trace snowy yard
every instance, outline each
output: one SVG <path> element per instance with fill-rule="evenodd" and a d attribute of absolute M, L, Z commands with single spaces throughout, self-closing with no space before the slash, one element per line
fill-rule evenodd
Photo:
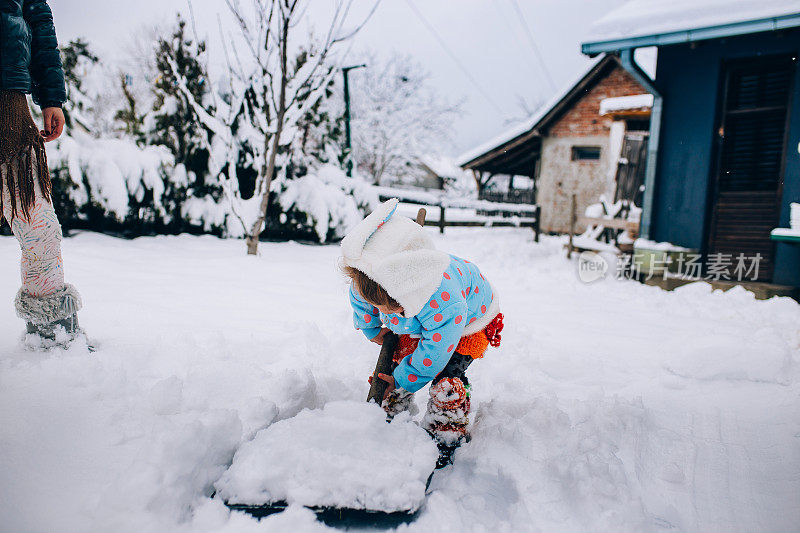
<path fill-rule="evenodd" d="M 467 229 L 434 236 L 441 248 L 476 262 L 498 289 L 506 322 L 502 347 L 470 367 L 475 418 L 473 440 L 457 452 L 455 465 L 436 474 L 426 506 L 406 531 L 796 531 L 800 516 L 800 308 L 793 300 L 756 301 L 742 289 L 713 293 L 706 284 L 690 285 L 671 293 L 635 283 L 610 280 L 583 285 L 554 237 L 533 244 L 531 230 Z M 184 236 L 121 240 L 95 234 L 80 234 L 63 242 L 67 279 L 82 291 L 86 305 L 80 317 L 98 351 L 75 345 L 69 352 L 31 353 L 20 348 L 22 325 L 10 304 L 18 287 L 17 242 L 0 237 L 0 428 L 0 529 L 10 532 L 273 531 L 324 530 L 310 512 L 298 507 L 258 522 L 208 497 L 238 447 L 271 423 L 338 400 L 363 401 L 378 350 L 352 328 L 344 281 L 336 267 L 338 246 L 262 243 L 260 258 L 245 257 L 243 242 Z"/>

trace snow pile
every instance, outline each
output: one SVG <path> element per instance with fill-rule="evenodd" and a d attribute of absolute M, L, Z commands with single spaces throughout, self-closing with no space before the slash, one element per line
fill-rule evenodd
<path fill-rule="evenodd" d="M 270 435 L 289 431 L 296 449 L 276 450 L 264 461 L 266 474 L 308 464 L 320 452 L 344 472 L 334 485 L 316 487 L 332 495 L 358 477 L 361 446 L 374 444 L 373 431 L 393 432 L 385 440 L 428 438 L 406 419 L 386 425 L 378 408 L 363 403 L 379 348 L 353 330 L 345 285 L 336 267 L 339 247 L 263 242 L 261 256 L 245 256 L 239 241 L 187 236 L 124 240 L 82 232 L 63 241 L 66 278 L 81 290 L 86 304 L 79 317 L 97 351 L 88 355 L 85 346 L 44 353 L 28 352 L 19 341 L 24 328 L 10 303 L 18 288 L 18 243 L 10 236 L 0 239 L 0 352 L 0 513 L 3 531 L 226 532 L 327 530 L 298 505 L 259 522 L 211 497 L 236 453 L 256 452 Z M 579 280 L 576 260 L 565 259 L 563 238 L 543 236 L 538 244 L 528 229 L 451 228 L 444 236 L 429 228 L 437 247 L 476 262 L 502 296 L 505 325 L 501 346 L 469 366 L 473 412 L 472 440 L 457 450 L 453 466 L 435 473 L 426 502 L 403 531 L 794 531 L 800 522 L 798 437 L 800 425 L 800 304 L 784 297 L 761 302 L 742 289 L 714 290 L 706 283 L 692 283 L 670 292 L 615 277 L 615 258 L 606 254 L 609 275 L 588 285 Z M 406 462 L 396 480 L 408 480 L 415 463 Z M 415 396 L 422 412 L 428 398 L 425 389 Z"/>
<path fill-rule="evenodd" d="M 536 530 L 640 531 L 648 528 L 645 517 L 631 510 L 640 507 L 636 470 L 630 459 L 635 456 L 637 441 L 645 431 L 647 416 L 641 402 L 607 397 L 594 391 L 591 402 L 578 401 L 552 396 L 529 397 L 521 386 L 514 383 L 506 400 L 492 400 L 479 406 L 473 441 L 458 452 L 457 467 L 450 476 L 434 477 L 429 505 L 444 507 L 457 504 L 465 515 L 461 520 L 472 525 L 472 531 L 505 530 L 526 530 L 520 524 L 536 524 Z M 421 530 L 438 530 L 431 515 L 425 515 L 415 524 Z M 592 524 L 587 528 L 574 527 L 578 524 Z"/>
<path fill-rule="evenodd" d="M 659 242 L 653 240 L 641 238 L 638 238 L 633 242 L 635 249 L 658 251 L 665 252 L 691 252 L 691 249 L 673 244 L 665 241 Z"/>
<path fill-rule="evenodd" d="M 387 511 L 416 511 L 424 501 L 426 480 L 432 471 L 438 456 L 437 448 L 425 431 L 405 416 L 396 418 L 390 425 L 385 422 L 385 413 L 377 405 L 360 402 L 330 402 L 321 410 L 304 410 L 294 418 L 276 423 L 258 433 L 254 439 L 241 447 L 229 469 L 216 484 L 219 496 L 230 503 L 247 504 L 261 504 L 280 501 L 310 506 L 324 506 Z"/>

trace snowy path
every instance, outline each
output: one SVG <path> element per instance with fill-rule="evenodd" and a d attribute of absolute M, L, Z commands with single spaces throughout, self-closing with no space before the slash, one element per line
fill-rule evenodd
<path fill-rule="evenodd" d="M 459 451 L 456 466 L 437 475 L 426 507 L 408 531 L 661 531 L 796 531 L 800 511 L 800 306 L 791 300 L 756 301 L 742 290 L 714 294 L 703 284 L 668 293 L 631 282 L 580 283 L 555 238 L 534 245 L 529 230 L 449 230 L 439 247 L 475 261 L 498 288 L 507 324 L 502 346 L 471 367 L 476 418 L 473 441 Z M 324 530 L 308 511 L 294 508 L 259 523 L 206 497 L 238 446 L 270 423 L 334 400 L 363 400 L 376 352 L 350 325 L 344 284 L 335 267 L 338 248 L 266 243 L 259 258 L 246 258 L 243 243 L 203 237 L 151 238 L 126 241 L 84 233 L 64 242 L 67 278 L 82 290 L 87 305 L 80 318 L 99 349 L 93 356 L 76 346 L 67 353 L 29 353 L 20 348 L 21 325 L 10 304 L 18 285 L 16 241 L 0 237 L 0 337 L 0 531 L 279 531 Z"/>

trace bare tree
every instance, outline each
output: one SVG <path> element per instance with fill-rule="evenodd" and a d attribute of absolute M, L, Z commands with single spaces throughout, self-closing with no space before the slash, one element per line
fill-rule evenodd
<path fill-rule="evenodd" d="M 276 169 L 276 163 L 281 147 L 287 141 L 281 136 L 295 133 L 294 125 L 323 95 L 336 71 L 326 67 L 331 50 L 339 43 L 353 36 L 367 21 L 377 6 L 377 2 L 361 23 L 347 31 L 345 27 L 353 0 L 338 0 L 335 5 L 333 15 L 324 38 L 301 54 L 304 61 L 290 61 L 290 52 L 293 58 L 293 35 L 297 30 L 298 23 L 310 4 L 310 0 L 253 0 L 250 9 L 243 8 L 239 0 L 225 0 L 239 30 L 243 47 L 232 47 L 228 61 L 230 74 L 246 86 L 246 105 L 250 125 L 257 130 L 260 141 L 249 147 L 258 164 L 254 196 L 260 199 L 257 218 L 247 230 L 247 254 L 256 254 L 260 235 L 267 217 L 270 189 Z"/>

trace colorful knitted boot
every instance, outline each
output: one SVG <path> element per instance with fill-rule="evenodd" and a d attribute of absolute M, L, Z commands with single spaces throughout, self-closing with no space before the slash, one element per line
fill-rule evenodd
<path fill-rule="evenodd" d="M 409 412 L 412 416 L 417 414 L 419 410 L 414 401 L 414 393 L 401 389 L 394 389 L 383 402 L 382 405 L 387 414 L 387 421 L 391 421 L 396 415 L 402 412 Z"/>
<path fill-rule="evenodd" d="M 436 468 L 442 468 L 451 462 L 453 453 L 461 443 L 469 439 L 468 431 L 470 404 L 470 391 L 469 386 L 464 384 L 460 378 L 445 378 L 430 386 L 430 395 L 426 414 L 423 421 L 423 426 L 436 442 L 440 452 L 440 457 Z"/>

